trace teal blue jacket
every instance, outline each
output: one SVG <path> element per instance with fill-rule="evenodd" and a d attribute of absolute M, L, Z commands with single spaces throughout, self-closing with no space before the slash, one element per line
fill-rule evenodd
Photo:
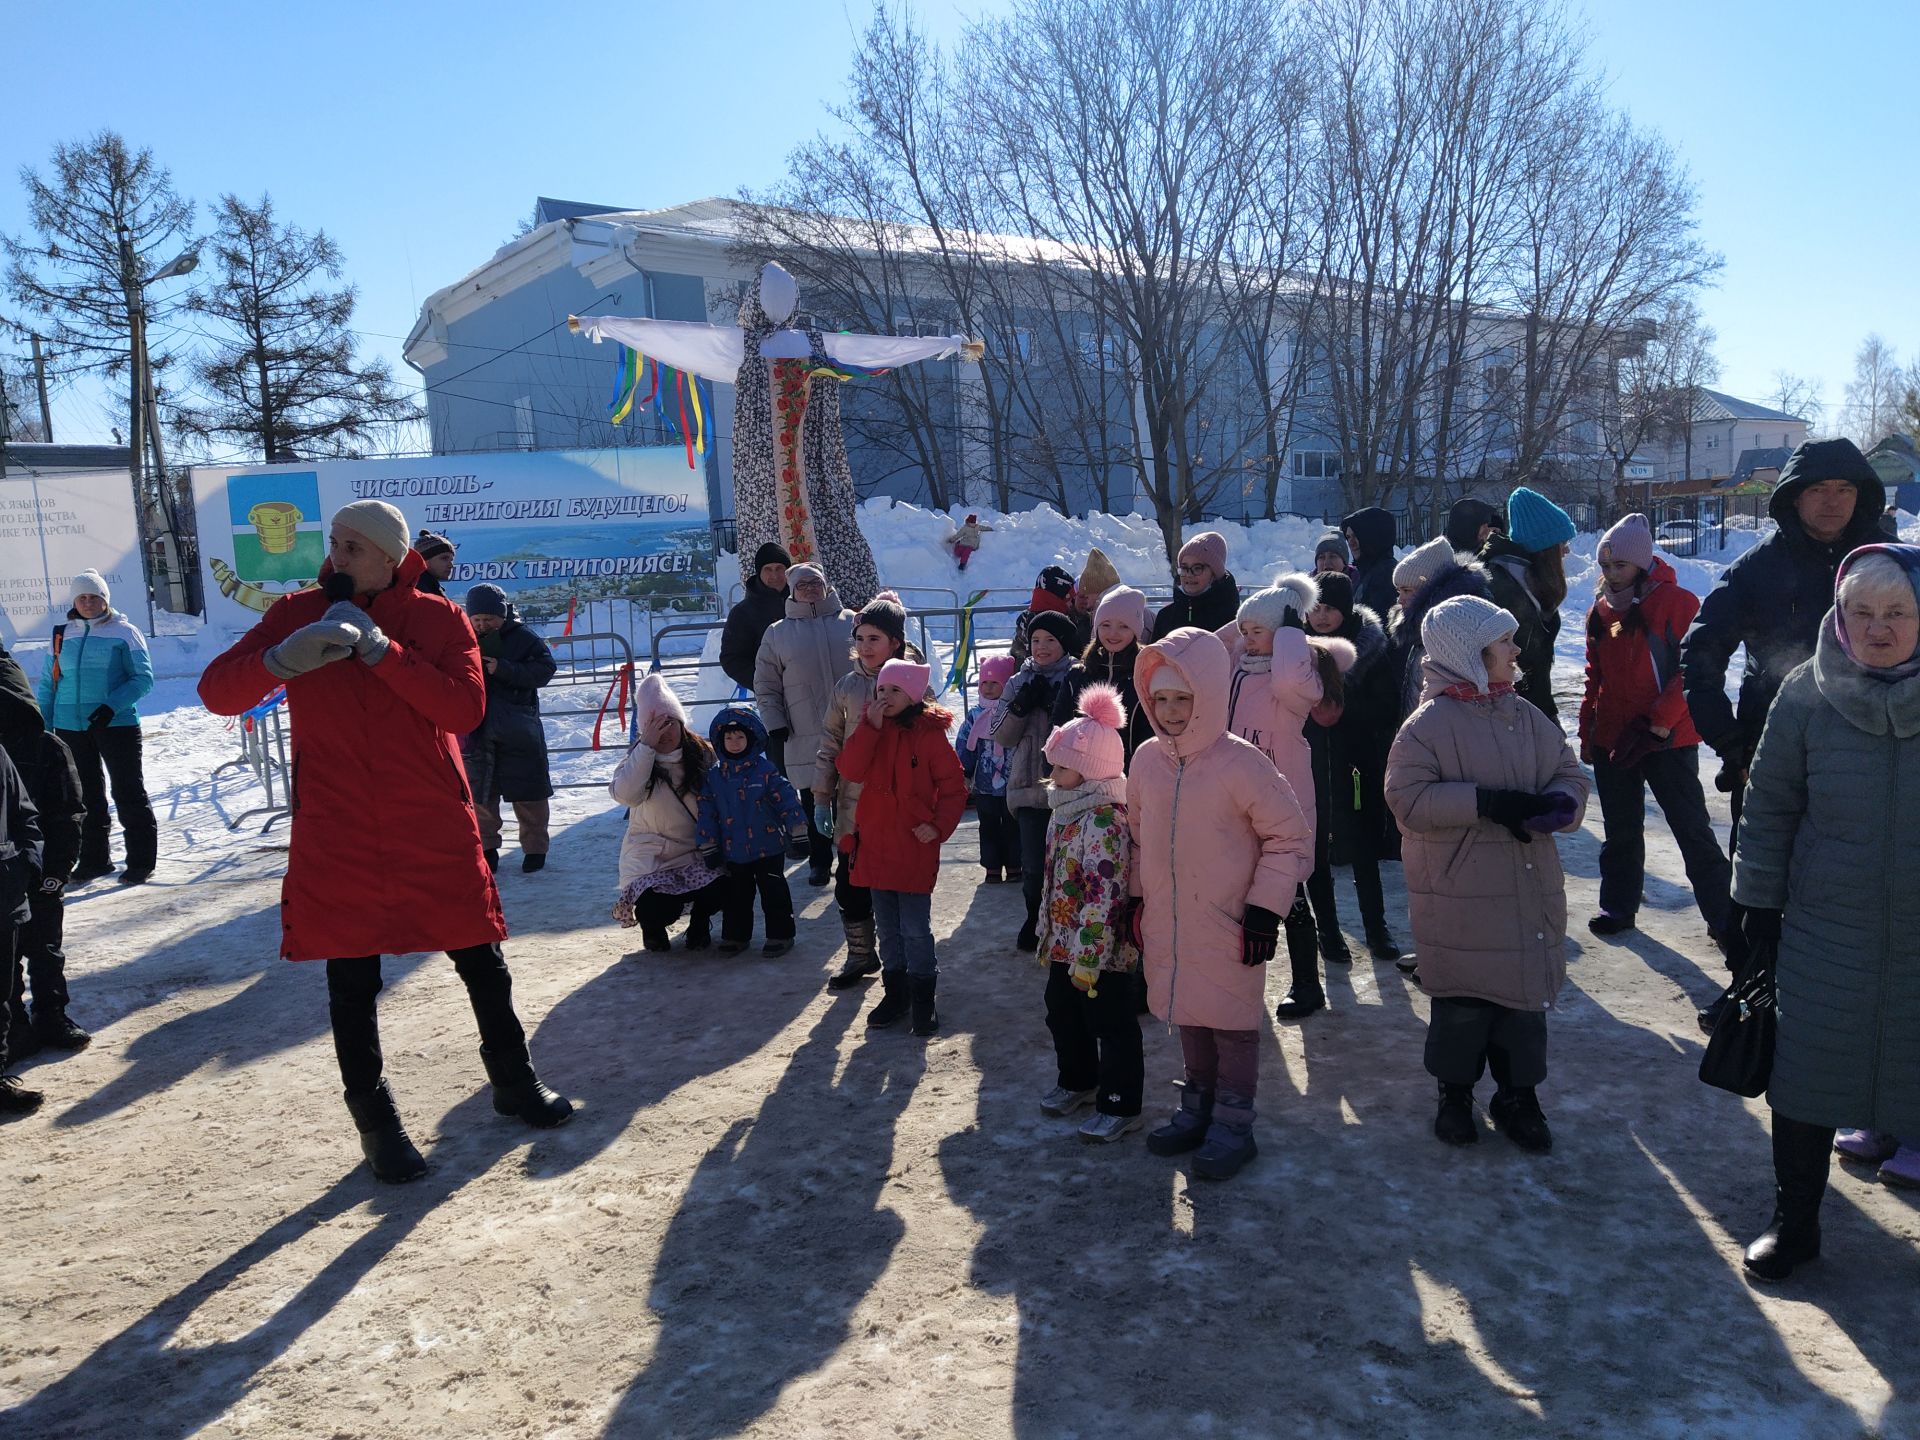
<path fill-rule="evenodd" d="M 114 709 L 113 726 L 137 726 L 140 719 L 136 703 L 151 691 L 154 677 L 146 640 L 139 630 L 120 614 L 110 610 L 95 622 L 75 618 L 55 630 L 58 655 L 50 654 L 36 686 L 36 699 L 50 729 L 80 731 L 89 729 L 89 716 L 103 704 Z"/>

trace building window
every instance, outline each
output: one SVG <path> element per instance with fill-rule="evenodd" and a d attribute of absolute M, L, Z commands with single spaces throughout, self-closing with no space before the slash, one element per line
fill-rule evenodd
<path fill-rule="evenodd" d="M 1335 480 L 1341 475 L 1340 458 L 1337 452 L 1295 450 L 1291 454 L 1292 475 L 1296 479 L 1318 479 Z"/>

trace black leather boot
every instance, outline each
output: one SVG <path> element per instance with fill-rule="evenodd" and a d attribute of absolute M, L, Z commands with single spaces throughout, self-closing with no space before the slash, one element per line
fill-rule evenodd
<path fill-rule="evenodd" d="M 918 1036 L 931 1036 L 939 1031 L 939 1020 L 935 1004 L 937 976 L 908 976 L 908 988 L 911 1020 L 910 1029 L 912 1034 Z"/>
<path fill-rule="evenodd" d="M 571 1102 L 540 1082 L 524 1052 L 518 1057 L 496 1055 L 483 1045 L 480 1054 L 492 1087 L 493 1107 L 498 1114 L 517 1117 L 536 1128 L 554 1128 L 566 1122 L 574 1112 Z"/>
<path fill-rule="evenodd" d="M 883 997 L 868 1014 L 866 1025 L 871 1029 L 890 1026 L 909 1014 L 910 1004 L 906 972 L 902 970 L 886 970 L 881 973 Z"/>
<path fill-rule="evenodd" d="M 1819 1210 L 1828 1179 L 1833 1131 L 1774 1113 L 1772 1146 L 1776 1176 L 1776 1205 L 1768 1228 L 1745 1250 L 1744 1267 L 1748 1275 L 1761 1282 L 1785 1281 L 1798 1266 L 1819 1257 L 1821 1246 Z"/>
<path fill-rule="evenodd" d="M 1434 1124 L 1434 1134 L 1443 1142 L 1456 1146 L 1476 1143 L 1479 1138 L 1479 1128 L 1474 1117 L 1472 1086 L 1452 1085 L 1442 1082 L 1439 1087 L 1439 1105 Z"/>
<path fill-rule="evenodd" d="M 359 1134 L 363 1154 L 374 1176 L 384 1183 L 404 1183 L 422 1177 L 427 1171 L 426 1162 L 405 1131 L 388 1084 L 383 1078 L 374 1091 L 358 1095 L 347 1093 L 344 1097 Z"/>

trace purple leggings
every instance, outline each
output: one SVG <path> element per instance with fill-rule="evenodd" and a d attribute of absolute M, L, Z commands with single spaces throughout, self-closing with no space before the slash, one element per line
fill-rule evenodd
<path fill-rule="evenodd" d="M 1257 1088 L 1259 1031 L 1252 1030 L 1225 1030 L 1182 1024 L 1179 1028 L 1187 1084 L 1211 1092 L 1229 1092 L 1252 1102 Z"/>

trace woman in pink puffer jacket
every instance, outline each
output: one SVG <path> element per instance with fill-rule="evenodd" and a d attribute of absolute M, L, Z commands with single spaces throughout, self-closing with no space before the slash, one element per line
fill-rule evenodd
<path fill-rule="evenodd" d="M 1180 1029 L 1186 1075 L 1180 1110 L 1147 1140 L 1153 1154 L 1172 1155 L 1196 1149 L 1195 1174 L 1228 1179 L 1256 1152 L 1251 1133 L 1267 960 L 1275 953 L 1281 921 L 1312 866 L 1312 828 L 1288 783 L 1264 752 L 1227 731 L 1227 703 L 1232 664 L 1223 642 L 1205 630 L 1181 629 L 1141 651 L 1134 673 L 1157 737 L 1137 749 L 1127 776 L 1127 814 L 1136 860 L 1129 889 L 1142 900 L 1135 917 L 1152 1012 Z"/>
<path fill-rule="evenodd" d="M 1534 1092 L 1546 1073 L 1546 1011 L 1552 1007 L 1565 975 L 1565 886 L 1554 833 L 1579 830 L 1589 790 L 1585 774 L 1557 724 L 1515 691 L 1516 622 L 1509 612 L 1483 598 L 1462 596 L 1433 607 L 1420 626 L 1425 655 L 1422 703 L 1402 726 L 1387 758 L 1386 800 L 1403 833 L 1403 859 L 1421 988 L 1433 999 L 1424 1061 L 1441 1086 L 1435 1134 L 1452 1145 L 1478 1140 L 1471 1090 L 1485 1067 L 1492 1069 L 1497 1089 L 1488 1109 L 1496 1124 L 1524 1149 L 1547 1151 L 1552 1139 Z"/>

